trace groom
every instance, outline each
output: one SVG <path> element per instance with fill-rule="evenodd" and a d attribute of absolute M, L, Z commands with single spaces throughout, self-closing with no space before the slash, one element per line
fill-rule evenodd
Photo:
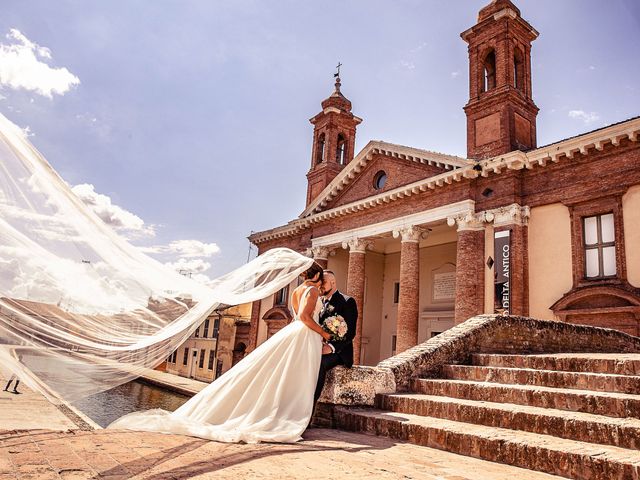
<path fill-rule="evenodd" d="M 337 290 L 336 278 L 334 273 L 329 270 L 324 270 L 322 290 L 324 305 L 319 318 L 320 325 L 327 318 L 333 315 L 341 315 L 347 324 L 348 330 L 343 340 L 327 342 L 323 344 L 321 365 L 314 397 L 314 405 L 320 397 L 324 385 L 327 372 L 340 364 L 350 368 L 353 364 L 353 340 L 355 336 L 358 312 L 355 300 Z"/>

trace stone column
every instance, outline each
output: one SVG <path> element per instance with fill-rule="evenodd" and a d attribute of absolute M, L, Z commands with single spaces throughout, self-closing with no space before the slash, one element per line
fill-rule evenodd
<path fill-rule="evenodd" d="M 456 263 L 455 324 L 461 323 L 474 316 L 483 313 L 484 307 L 484 214 L 469 213 L 469 214 L 447 219 L 450 226 L 457 224 L 458 230 Z"/>
<path fill-rule="evenodd" d="M 396 344 L 396 353 L 400 353 L 418 344 L 419 306 L 419 241 L 423 233 L 421 228 L 414 226 L 406 226 L 393 231 L 393 238 L 401 238 L 400 283 L 396 333 L 397 337 Z"/>
<path fill-rule="evenodd" d="M 355 238 L 342 243 L 344 248 L 349 250 L 349 256 L 347 280 L 347 294 L 355 299 L 358 311 L 358 315 L 355 338 L 353 342 L 354 354 L 354 364 L 360 364 L 360 354 L 362 330 L 364 300 L 365 278 L 365 250 L 371 246 L 372 242 L 362 239 Z"/>
<path fill-rule="evenodd" d="M 331 252 L 331 248 L 324 246 L 317 246 L 311 248 L 311 252 L 314 259 L 323 269 L 326 269 L 328 265 L 328 257 Z"/>

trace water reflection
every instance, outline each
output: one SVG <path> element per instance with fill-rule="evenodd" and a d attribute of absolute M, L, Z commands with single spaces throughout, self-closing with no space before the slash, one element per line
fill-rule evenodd
<path fill-rule="evenodd" d="M 187 401 L 189 397 L 166 391 L 160 388 L 137 381 L 132 381 L 101 393 L 93 395 L 74 403 L 76 407 L 101 426 L 105 427 L 122 415 L 136 411 L 157 408 L 173 411 Z"/>

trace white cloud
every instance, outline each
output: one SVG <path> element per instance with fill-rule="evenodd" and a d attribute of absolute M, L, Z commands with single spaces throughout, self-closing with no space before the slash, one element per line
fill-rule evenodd
<path fill-rule="evenodd" d="M 193 258 L 202 257 L 207 258 L 212 256 L 220 251 L 220 249 L 216 243 L 205 243 L 198 240 L 177 240 L 172 242 L 168 245 L 162 245 L 146 247 L 139 247 L 143 252 L 148 253 L 163 254 L 167 253 L 172 254 L 176 254 L 182 258 Z"/>
<path fill-rule="evenodd" d="M 451 78 L 455 79 L 456 78 L 460 75 L 460 72 L 458 71 L 454 71 L 450 73 Z"/>
<path fill-rule="evenodd" d="M 52 60 L 51 52 L 48 48 L 42 47 L 31 41 L 17 29 L 11 29 L 6 38 L 10 40 L 10 44 L 0 44 L 0 85 L 7 86 L 13 89 L 24 89 L 52 99 L 53 94 L 63 95 L 69 91 L 71 87 L 79 84 L 81 80 L 64 67 L 56 68 L 50 66 L 42 60 Z"/>
<path fill-rule="evenodd" d="M 211 268 L 211 264 L 207 259 L 220 252 L 218 245 L 214 243 L 207 243 L 196 240 L 178 240 L 170 242 L 168 245 L 161 245 L 142 247 L 138 247 L 142 252 L 163 258 L 164 264 L 181 274 L 201 283 L 206 284 L 210 283 L 212 279 L 204 273 Z"/>
<path fill-rule="evenodd" d="M 94 213 L 106 223 L 128 238 L 151 237 L 155 236 L 155 229 L 153 225 L 148 225 L 138 216 L 112 203 L 111 198 L 106 195 L 96 193 L 93 184 L 80 184 L 72 187 L 73 192 L 88 206 L 92 209 Z"/>
<path fill-rule="evenodd" d="M 427 42 L 423 42 L 409 51 L 413 54 L 419 52 L 428 46 L 428 44 Z"/>
<path fill-rule="evenodd" d="M 414 62 L 402 60 L 400 63 L 401 66 L 409 70 L 414 70 L 416 66 Z"/>
<path fill-rule="evenodd" d="M 167 262 L 164 264 L 170 267 L 179 272 L 200 273 L 204 272 L 211 268 L 211 264 L 205 260 L 201 258 L 193 258 L 189 259 L 185 258 L 180 258 L 174 262 Z"/>
<path fill-rule="evenodd" d="M 582 110 L 571 110 L 567 113 L 570 118 L 583 121 L 586 124 L 590 124 L 600 119 L 599 115 L 595 112 L 586 112 Z"/>

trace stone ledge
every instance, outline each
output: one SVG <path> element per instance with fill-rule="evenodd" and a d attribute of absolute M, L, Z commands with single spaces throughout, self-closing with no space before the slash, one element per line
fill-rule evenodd
<path fill-rule="evenodd" d="M 336 405 L 364 405 L 373 406 L 376 394 L 408 390 L 412 379 L 422 376 L 439 374 L 443 365 L 467 363 L 472 353 L 509 353 L 516 354 L 581 352 L 622 353 L 640 353 L 640 338 L 611 329 L 516 316 L 488 315 L 478 315 L 402 353 L 381 362 L 376 367 L 356 366 L 351 368 L 337 367 L 329 372 L 320 402 Z"/>
<path fill-rule="evenodd" d="M 384 368 L 365 366 L 356 366 L 349 368 L 339 366 L 327 373 L 327 380 L 319 402 L 342 405 L 373 405 L 377 394 L 396 392 L 396 382 L 392 371 Z"/>
<path fill-rule="evenodd" d="M 468 363 L 471 353 L 516 353 L 520 354 L 543 353 L 595 352 L 610 353 L 640 353 L 640 338 L 611 329 L 517 316 L 487 315 L 478 315 L 415 347 L 379 363 L 376 368 L 392 371 L 398 391 L 407 391 L 412 378 L 428 375 L 438 375 L 444 364 Z"/>

